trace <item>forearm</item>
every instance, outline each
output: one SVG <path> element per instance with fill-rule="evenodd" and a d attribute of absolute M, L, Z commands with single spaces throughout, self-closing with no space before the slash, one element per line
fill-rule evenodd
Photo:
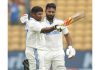
<path fill-rule="evenodd" d="M 41 29 L 41 33 L 48 33 L 54 30 L 55 30 L 55 26 L 51 26 L 53 27 L 46 27 Z"/>
<path fill-rule="evenodd" d="M 67 46 L 72 46 L 72 41 L 69 33 L 65 35 L 64 34 L 67 44 L 69 45 Z"/>
<path fill-rule="evenodd" d="M 65 37 L 68 44 L 68 47 L 66 49 L 66 56 L 67 54 L 68 58 L 73 58 L 71 57 L 75 56 L 76 52 L 74 48 L 72 46 L 72 42 L 71 38 L 69 34 L 66 34 Z"/>

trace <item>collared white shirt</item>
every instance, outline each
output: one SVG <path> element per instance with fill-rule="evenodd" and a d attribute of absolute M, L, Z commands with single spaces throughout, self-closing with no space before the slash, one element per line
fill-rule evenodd
<path fill-rule="evenodd" d="M 65 34 L 69 33 L 68 32 L 67 26 L 66 28 L 64 25 L 64 29 L 60 32 L 56 30 L 52 31 L 53 32 L 47 33 L 45 34 L 46 46 L 49 50 L 62 50 L 63 48 L 63 39 L 62 35 Z M 44 17 L 44 21 L 43 21 L 45 26 L 48 27 L 49 26 L 53 26 L 54 25 L 63 23 L 63 21 L 56 18 L 55 17 L 52 24 L 50 24 L 50 22 L 45 18 Z"/>
<path fill-rule="evenodd" d="M 39 49 L 44 50 L 45 50 L 45 46 L 44 48 L 45 42 L 45 38 L 43 33 L 40 33 L 41 29 L 44 27 L 41 23 L 41 22 L 34 20 L 36 19 L 30 18 L 31 19 L 27 21 L 25 29 L 26 29 L 26 47 L 30 47 Z"/>

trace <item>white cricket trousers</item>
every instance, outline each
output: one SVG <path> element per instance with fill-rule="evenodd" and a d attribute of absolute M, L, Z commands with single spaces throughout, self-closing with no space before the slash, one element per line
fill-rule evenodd
<path fill-rule="evenodd" d="M 39 50 L 35 48 L 27 47 L 26 48 L 25 52 L 26 56 L 27 60 L 28 58 L 29 64 L 29 70 L 45 70 L 44 67 L 44 51 L 43 50 Z"/>
<path fill-rule="evenodd" d="M 52 51 L 50 50 L 46 52 L 45 55 L 45 63 L 44 61 L 46 70 L 50 70 L 50 66 L 52 69 L 53 70 L 66 70 L 64 57 L 65 55 L 64 51 L 62 50 Z"/>

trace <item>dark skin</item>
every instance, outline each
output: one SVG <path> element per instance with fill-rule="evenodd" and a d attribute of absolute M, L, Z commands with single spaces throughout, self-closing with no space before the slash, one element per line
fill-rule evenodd
<path fill-rule="evenodd" d="M 46 15 L 46 19 L 50 22 L 53 22 L 54 16 L 55 18 L 56 9 L 52 8 L 47 8 L 45 11 Z M 64 36 L 67 42 L 68 46 L 72 45 L 72 41 L 69 33 L 67 34 L 64 35 Z"/>
<path fill-rule="evenodd" d="M 39 12 L 35 13 L 31 13 L 31 15 L 35 20 L 40 21 L 41 21 L 43 13 L 44 12 Z M 54 30 L 55 30 L 55 26 L 51 26 L 53 27 L 46 27 L 41 29 L 41 33 L 48 33 Z"/>

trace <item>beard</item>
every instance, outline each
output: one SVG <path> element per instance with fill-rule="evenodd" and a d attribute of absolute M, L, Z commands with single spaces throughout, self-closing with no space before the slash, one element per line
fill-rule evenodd
<path fill-rule="evenodd" d="M 52 20 L 54 19 L 54 15 L 46 15 L 47 19 Z"/>

